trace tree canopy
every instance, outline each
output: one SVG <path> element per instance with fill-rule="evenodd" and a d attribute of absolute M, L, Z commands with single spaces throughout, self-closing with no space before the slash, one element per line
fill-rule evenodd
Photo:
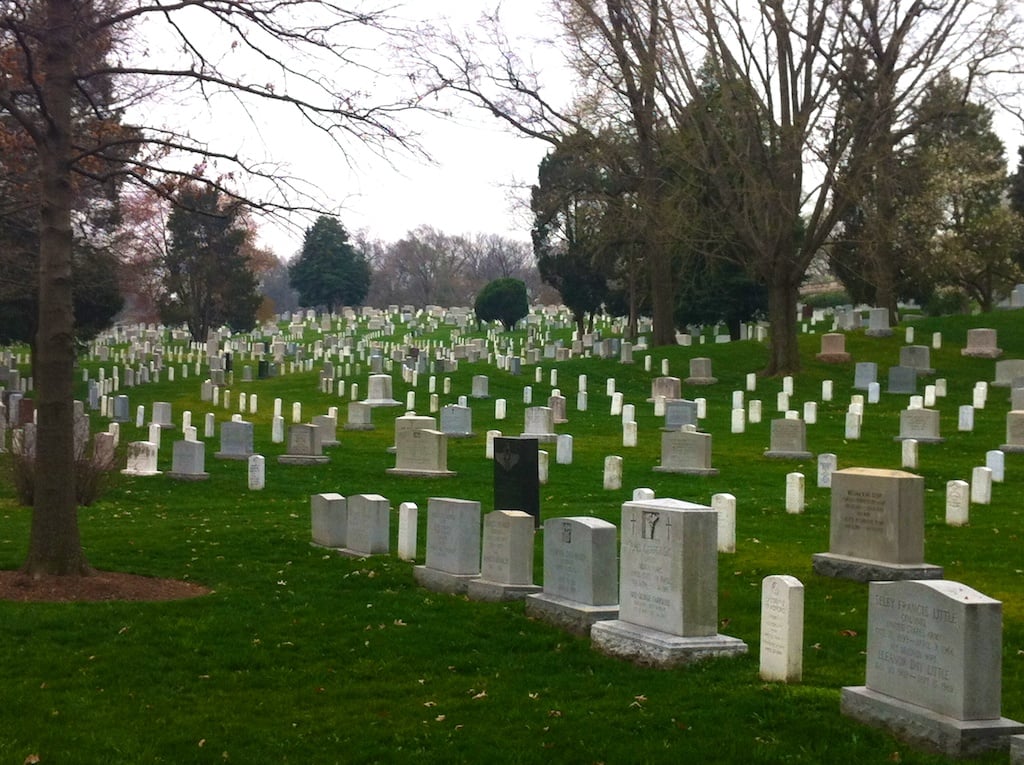
<path fill-rule="evenodd" d="M 185 323 L 195 341 L 204 342 L 210 331 L 224 324 L 239 332 L 253 329 L 260 300 L 257 290 L 258 282 L 251 270 L 244 249 L 251 232 L 243 225 L 242 209 L 239 203 L 208 187 L 191 184 L 180 190 L 168 219 L 168 244 L 162 267 L 163 292 L 159 299 L 159 310 L 163 321 L 169 324 Z"/>
<path fill-rule="evenodd" d="M 324 215 L 319 217 L 305 233 L 302 250 L 299 255 L 289 266 L 290 285 L 298 292 L 300 305 L 311 307 L 320 306 L 334 312 L 343 305 L 360 305 L 370 288 L 371 270 L 367 257 L 351 243 L 347 231 L 336 218 Z"/>
<path fill-rule="evenodd" d="M 478 321 L 501 321 L 506 331 L 510 331 L 520 319 L 525 318 L 530 311 L 525 283 L 520 280 L 512 278 L 501 278 L 488 283 L 477 296 L 474 307 Z"/>

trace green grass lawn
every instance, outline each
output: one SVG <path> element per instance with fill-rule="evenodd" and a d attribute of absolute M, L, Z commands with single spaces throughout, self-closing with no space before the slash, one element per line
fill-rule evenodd
<path fill-rule="evenodd" d="M 442 406 L 469 392 L 472 374 L 489 374 L 491 400 L 471 400 L 475 438 L 448 442 L 448 464 L 455 479 L 391 477 L 394 409 L 375 409 L 372 432 L 344 432 L 327 466 L 278 466 L 283 447 L 269 439 L 273 399 L 302 402 L 304 420 L 337 404 L 344 422 L 346 400 L 317 391 L 317 371 L 236 384 L 232 391 L 259 395 L 256 447 L 267 459 L 267 489 L 248 492 L 245 463 L 214 460 L 217 439 L 207 442 L 208 482 L 114 476 L 100 501 L 80 512 L 82 535 L 91 564 L 100 569 L 187 579 L 214 589 L 208 597 L 169 603 L 0 604 L 0 764 L 45 763 L 359 763 L 386 762 L 661 763 L 945 763 L 839 715 L 840 687 L 864 683 L 868 586 L 813 575 L 810 555 L 828 550 L 829 491 L 816 486 L 816 463 L 764 459 L 781 379 L 760 379 L 751 397 L 764 401 L 764 420 L 735 435 L 729 432 L 731 396 L 768 358 L 764 345 L 742 342 L 651 350 L 653 373 L 644 372 L 642 351 L 630 367 L 613 360 L 577 359 L 556 365 L 570 420 L 556 430 L 574 435 L 574 464 L 557 465 L 551 444 L 550 482 L 542 488 L 542 516 L 591 515 L 618 523 L 620 508 L 638 486 L 652 487 L 658 496 L 707 503 L 717 491 L 737 497 L 737 553 L 719 556 L 720 631 L 748 642 L 750 654 L 669 671 L 640 668 L 596 653 L 587 641 L 524 617 L 522 603 L 488 605 L 416 587 L 410 564 L 390 555 L 353 561 L 310 546 L 309 495 L 318 492 L 381 493 L 391 504 L 393 543 L 401 501 L 419 504 L 422 559 L 427 498 L 438 495 L 477 500 L 490 510 L 492 465 L 484 459 L 484 432 L 493 428 L 516 436 L 523 428 L 522 385 L 533 382 L 534 366 L 516 378 L 482 363 L 461 364 Z M 971 433 L 957 433 L 957 410 L 978 380 L 994 380 L 994 362 L 961 357 L 968 327 L 996 327 L 1005 358 L 1024 358 L 1021 311 L 915 322 L 918 343 L 930 345 L 932 332 L 944 333 L 931 362 L 950 390 L 939 402 L 945 445 L 920 445 L 920 471 L 926 482 L 926 562 L 945 566 L 946 576 L 1003 601 L 1003 715 L 1024 721 L 1024 455 L 1006 455 L 1006 482 L 994 486 L 992 505 L 972 507 L 969 527 L 944 525 L 945 481 L 963 478 L 1004 440 L 1009 391 L 993 387 Z M 819 403 L 818 424 L 808 427 L 808 449 L 838 454 L 839 467 L 899 468 L 898 415 L 907 397 L 887 395 L 866 410 L 861 440 L 844 441 L 844 420 L 855 366 L 817 363 L 820 336 L 801 337 L 804 371 L 796 377 L 792 408 L 820 398 L 821 381 L 834 379 L 835 400 Z M 684 387 L 684 397 L 706 396 L 716 478 L 658 473 L 661 423 L 645 400 L 665 358 L 673 375 L 686 378 L 690 357 L 710 355 L 719 384 L 706 388 Z M 806 584 L 804 674 L 799 685 L 766 684 L 758 679 L 759 598 L 762 577 L 784 572 Z M 176 424 L 187 407 L 200 431 L 205 411 L 227 420 L 231 412 L 200 401 L 200 377 L 126 390 L 132 406 L 170 400 Z M 0 489 L 0 568 L 17 568 L 26 556 L 31 510 L 17 506 L 7 481 Z M 882 385 L 904 342 L 902 326 L 891 339 L 847 335 L 854 361 L 876 361 Z M 609 376 L 637 409 L 640 446 L 625 450 L 604 389 Z M 805 514 L 785 514 L 785 474 L 798 469 L 807 476 Z M 623 490 L 602 490 L 602 461 L 612 453 L 624 457 Z M 535 404 L 548 397 L 551 362 L 542 362 L 544 382 L 533 384 Z M 580 374 L 589 379 L 589 410 L 574 409 Z M 494 421 L 495 397 L 508 398 L 508 419 Z M 427 412 L 427 379 L 417 387 L 417 411 Z M 122 426 L 121 443 L 146 437 L 131 424 Z M 170 469 L 171 444 L 165 432 L 159 467 Z M 394 373 L 394 396 L 402 401 L 409 387 Z M 367 365 L 355 381 L 366 396 Z M 543 582 L 538 534 L 536 581 Z M 1006 762 L 1006 754 L 993 754 L 980 762 Z"/>

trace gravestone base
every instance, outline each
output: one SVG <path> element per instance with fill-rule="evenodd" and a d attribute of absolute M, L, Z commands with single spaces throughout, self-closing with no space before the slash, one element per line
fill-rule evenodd
<path fill-rule="evenodd" d="M 1024 453 L 1024 444 L 1003 444 L 998 447 L 1001 452 L 1008 453 Z"/>
<path fill-rule="evenodd" d="M 901 740 L 913 746 L 957 758 L 973 756 L 992 750 L 1006 750 L 1010 745 L 1010 736 L 1024 732 L 1024 724 L 1005 718 L 965 721 L 942 715 L 927 709 L 872 690 L 864 686 L 842 687 L 840 709 L 843 714 L 870 726 L 885 729 Z"/>
<path fill-rule="evenodd" d="M 361 401 L 362 404 L 372 407 L 386 407 L 401 406 L 403 403 L 391 398 L 383 398 L 369 399 L 369 398 Z"/>
<path fill-rule="evenodd" d="M 933 368 L 914 367 L 918 377 L 929 376 L 934 376 L 937 371 Z"/>
<path fill-rule="evenodd" d="M 687 377 L 682 381 L 686 384 L 691 385 L 704 386 L 716 384 L 718 382 L 718 378 L 712 377 Z"/>
<path fill-rule="evenodd" d="M 278 464 L 293 465 L 311 465 L 324 464 L 329 462 L 329 457 L 325 455 L 296 455 L 284 454 L 277 457 Z"/>
<path fill-rule="evenodd" d="M 474 579 L 468 584 L 467 595 L 470 600 L 489 602 L 498 602 L 524 600 L 530 595 L 540 592 L 542 587 L 531 584 L 509 584 L 480 579 Z"/>
<path fill-rule="evenodd" d="M 894 334 L 893 329 L 889 328 L 887 329 L 869 329 L 865 331 L 865 335 L 869 337 L 889 337 Z"/>
<path fill-rule="evenodd" d="M 375 429 L 375 426 L 372 424 L 357 424 L 347 423 L 343 426 L 343 430 L 350 431 L 370 431 Z"/>
<path fill-rule="evenodd" d="M 816 354 L 815 359 L 824 363 L 835 364 L 846 363 L 852 360 L 851 354 L 847 352 L 843 352 L 839 353 L 822 353 Z"/>
<path fill-rule="evenodd" d="M 356 559 L 368 558 L 373 556 L 388 553 L 372 553 L 345 548 L 329 548 L 334 550 L 339 556 L 347 558 Z"/>
<path fill-rule="evenodd" d="M 521 433 L 521 437 L 526 438 L 535 439 L 540 443 L 553 443 L 557 441 L 558 434 L 554 433 L 546 433 L 542 434 L 532 433 Z"/>
<path fill-rule="evenodd" d="M 157 470 L 153 471 L 143 471 L 128 469 L 123 469 L 119 472 L 123 475 L 143 477 L 161 475 L 162 471 Z"/>
<path fill-rule="evenodd" d="M 192 473 L 186 473 L 169 471 L 165 474 L 172 479 L 184 481 L 197 481 L 206 480 L 210 477 L 208 472 Z"/>
<path fill-rule="evenodd" d="M 338 440 L 322 440 L 321 443 L 322 448 L 329 448 L 341 446 L 341 442 Z"/>
<path fill-rule="evenodd" d="M 421 565 L 416 565 L 413 569 L 414 580 L 421 586 L 431 591 L 452 594 L 466 594 L 470 582 L 479 578 L 479 574 L 455 574 Z"/>
<path fill-rule="evenodd" d="M 893 438 L 894 441 L 915 440 L 919 443 L 943 443 L 947 440 L 942 437 L 931 437 L 916 435 L 912 436 L 897 436 Z"/>
<path fill-rule="evenodd" d="M 410 469 L 390 468 L 385 470 L 386 474 L 411 477 L 453 477 L 457 475 L 456 471 L 444 470 L 422 470 Z"/>
<path fill-rule="evenodd" d="M 220 460 L 247 461 L 252 454 L 215 452 L 214 458 Z"/>
<path fill-rule="evenodd" d="M 804 460 L 810 459 L 814 456 L 811 452 L 805 451 L 786 451 L 768 450 L 763 453 L 763 457 L 774 459 L 781 459 Z"/>
<path fill-rule="evenodd" d="M 1010 740 L 1010 765 L 1024 765 L 1024 735 L 1013 735 Z"/>
<path fill-rule="evenodd" d="M 943 567 L 926 563 L 912 564 L 891 563 L 830 553 L 819 553 L 812 556 L 814 572 L 818 575 L 861 582 L 941 579 L 943 575 Z"/>
<path fill-rule="evenodd" d="M 687 475 L 706 476 L 717 476 L 719 473 L 718 469 L 710 468 L 676 468 L 661 466 L 660 465 L 653 468 L 654 472 L 661 472 Z"/>
<path fill-rule="evenodd" d="M 966 357 L 990 359 L 995 359 L 1001 356 L 1003 352 L 1001 348 L 991 348 L 973 349 L 965 348 L 961 350 L 961 355 Z"/>
<path fill-rule="evenodd" d="M 747 653 L 749 647 L 742 640 L 720 634 L 711 636 L 683 637 L 619 620 L 609 620 L 595 623 L 590 631 L 593 648 L 605 654 L 629 660 L 638 665 L 666 669 L 678 667 L 711 658 L 735 656 Z"/>
<path fill-rule="evenodd" d="M 592 625 L 597 622 L 617 619 L 619 614 L 619 605 L 599 606 L 588 605 L 541 592 L 527 597 L 524 610 L 527 617 L 539 619 L 574 634 L 586 637 L 590 635 Z"/>
<path fill-rule="evenodd" d="M 445 432 L 445 435 L 449 440 L 454 439 L 466 439 L 475 437 L 478 434 L 471 432 Z"/>

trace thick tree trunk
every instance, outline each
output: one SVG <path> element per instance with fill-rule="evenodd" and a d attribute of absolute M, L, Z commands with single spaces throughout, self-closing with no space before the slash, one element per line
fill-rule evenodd
<path fill-rule="evenodd" d="M 70 111 L 72 88 L 72 60 L 75 41 L 74 0 L 46 0 L 48 34 L 43 37 L 43 60 L 46 71 L 45 107 L 50 119 L 39 146 L 41 199 L 40 204 L 39 313 L 36 347 L 37 449 L 35 465 L 34 507 L 28 556 L 24 568 L 29 574 L 81 575 L 90 572 L 79 536 L 76 498 L 72 387 L 75 354 L 71 272 L 72 234 L 71 226 Z"/>
<path fill-rule="evenodd" d="M 653 326 L 653 346 L 675 345 L 674 307 L 675 287 L 672 277 L 671 260 L 666 249 L 658 240 L 658 232 L 654 230 L 648 240 L 648 265 L 651 277 L 651 303 Z M 651 225 L 657 226 L 656 222 Z"/>
<path fill-rule="evenodd" d="M 798 291 L 796 285 L 782 273 L 774 275 L 769 288 L 770 353 L 769 362 L 764 374 L 771 376 L 799 372 L 800 362 L 798 340 L 797 304 Z"/>

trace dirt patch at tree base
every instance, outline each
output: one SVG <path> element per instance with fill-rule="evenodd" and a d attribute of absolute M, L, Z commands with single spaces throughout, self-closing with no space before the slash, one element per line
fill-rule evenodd
<path fill-rule="evenodd" d="M 20 571 L 0 570 L 0 600 L 24 602 L 88 602 L 111 601 L 162 601 L 186 599 L 209 594 L 212 590 L 198 584 L 178 580 L 157 578 L 125 573 L 99 571 L 87 576 L 45 576 L 33 578 Z"/>

